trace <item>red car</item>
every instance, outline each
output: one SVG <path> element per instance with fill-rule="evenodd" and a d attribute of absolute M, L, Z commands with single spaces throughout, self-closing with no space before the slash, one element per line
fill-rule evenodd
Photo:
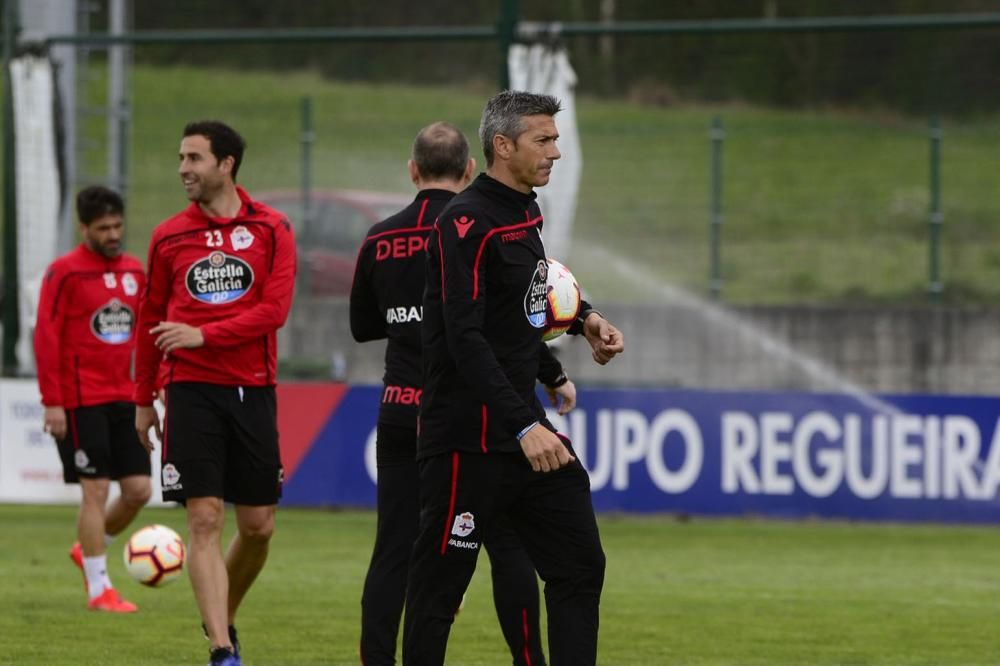
<path fill-rule="evenodd" d="M 257 199 L 286 214 L 294 226 L 298 247 L 300 292 L 326 296 L 346 296 L 350 292 L 357 253 L 367 232 L 372 225 L 399 211 L 413 200 L 412 196 L 392 193 L 350 190 L 319 190 L 311 193 L 310 216 L 303 215 L 303 197 L 301 192 L 292 190 L 261 192 L 255 195 Z"/>

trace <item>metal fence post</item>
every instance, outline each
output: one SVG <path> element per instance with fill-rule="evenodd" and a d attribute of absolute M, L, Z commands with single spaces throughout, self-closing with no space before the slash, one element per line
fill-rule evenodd
<path fill-rule="evenodd" d="M 107 146 L 108 184 L 117 191 L 127 202 L 128 198 L 128 167 L 127 163 L 128 143 L 129 109 L 128 105 L 127 60 L 131 46 L 124 44 L 117 44 L 108 47 L 108 89 Z M 125 0 L 111 0 L 108 10 L 109 14 L 109 34 L 120 35 L 124 33 L 127 25 Z"/>
<path fill-rule="evenodd" d="M 940 192 L 941 187 L 940 168 L 940 157 L 941 142 L 943 133 L 939 117 L 936 115 L 931 118 L 929 130 L 930 146 L 930 203 L 928 220 L 930 233 L 929 244 L 929 281 L 928 290 L 933 300 L 940 300 L 943 291 L 943 287 L 940 277 L 940 265 L 939 261 L 940 249 L 940 237 L 943 224 L 943 215 L 941 211 Z"/>
<path fill-rule="evenodd" d="M 710 292 L 713 298 L 718 299 L 721 295 L 723 281 L 721 269 L 721 237 L 722 215 L 722 150 L 725 133 L 721 117 L 716 116 L 712 122 L 710 133 L 711 145 L 711 191 L 710 214 Z"/>
<path fill-rule="evenodd" d="M 3 111 L 3 214 L 4 218 L 3 233 L 3 318 L 2 368 L 4 376 L 15 376 L 18 366 L 16 350 L 19 334 L 18 285 L 18 268 L 16 202 L 16 163 L 14 125 L 13 85 L 10 68 L 15 48 L 19 22 L 17 0 L 5 0 L 3 8 L 3 82 L 4 88 Z"/>
<path fill-rule="evenodd" d="M 316 138 L 312 120 L 312 97 L 307 95 L 301 98 L 301 184 L 302 210 L 300 224 L 298 233 L 305 235 L 305 231 L 311 227 L 314 215 L 312 189 L 312 147 Z M 303 293 L 308 293 L 310 289 L 310 272 L 308 263 L 299 269 L 299 286 Z"/>
<path fill-rule="evenodd" d="M 304 96 L 301 101 L 301 184 L 302 206 L 302 223 L 306 223 L 311 219 L 312 213 L 312 171 L 311 156 L 312 146 L 315 141 L 315 134 L 312 123 L 312 101 L 310 96 Z"/>
<path fill-rule="evenodd" d="M 501 12 L 498 24 L 499 47 L 500 51 L 499 90 L 507 90 L 510 85 L 508 62 L 508 54 L 510 47 L 514 42 L 519 14 L 519 0 L 504 0 L 501 7 Z"/>

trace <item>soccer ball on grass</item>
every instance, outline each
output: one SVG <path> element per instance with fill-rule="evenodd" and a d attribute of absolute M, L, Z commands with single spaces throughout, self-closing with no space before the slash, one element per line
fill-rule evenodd
<path fill-rule="evenodd" d="M 124 548 L 124 563 L 128 573 L 137 581 L 150 587 L 159 587 L 174 581 L 182 575 L 185 556 L 185 548 L 183 540 L 173 529 L 162 525 L 149 525 L 138 530 L 129 538 Z"/>
<path fill-rule="evenodd" d="M 565 265 L 553 259 L 548 259 L 548 266 L 546 280 L 546 322 L 542 337 L 543 341 L 551 341 L 566 332 L 571 326 L 578 315 L 581 303 L 580 289 L 574 276 Z"/>

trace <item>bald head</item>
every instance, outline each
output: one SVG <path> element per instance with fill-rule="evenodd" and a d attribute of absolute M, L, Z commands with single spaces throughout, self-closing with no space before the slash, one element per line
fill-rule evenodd
<path fill-rule="evenodd" d="M 412 160 L 421 179 L 426 181 L 461 180 L 465 177 L 469 160 L 469 146 L 465 137 L 458 128 L 446 122 L 436 122 L 422 129 L 417 135 L 413 145 Z"/>

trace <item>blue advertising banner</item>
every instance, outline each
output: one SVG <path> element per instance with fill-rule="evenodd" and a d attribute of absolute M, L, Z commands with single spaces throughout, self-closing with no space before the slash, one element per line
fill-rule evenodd
<path fill-rule="evenodd" d="M 980 397 L 902 396 L 858 397 L 838 394 L 675 391 L 581 391 L 577 409 L 566 418 L 553 417 L 553 422 L 572 438 L 591 476 L 595 506 L 598 510 L 687 512 L 705 514 L 831 517 L 884 520 L 999 521 L 1000 445 L 996 443 L 1000 399 Z"/>
<path fill-rule="evenodd" d="M 836 394 L 627 389 L 599 390 L 580 389 L 575 412 L 561 418 L 550 411 L 550 420 L 571 439 L 590 476 L 597 511 L 654 512 L 795 517 L 817 516 L 856 519 L 984 522 L 1000 522 L 1000 442 L 998 398 L 915 395 L 863 396 Z M 351 387 L 333 410 L 286 485 L 285 502 L 292 504 L 373 506 L 375 501 L 374 428 L 380 392 L 379 387 Z"/>

